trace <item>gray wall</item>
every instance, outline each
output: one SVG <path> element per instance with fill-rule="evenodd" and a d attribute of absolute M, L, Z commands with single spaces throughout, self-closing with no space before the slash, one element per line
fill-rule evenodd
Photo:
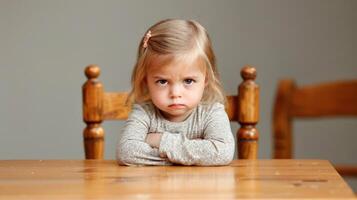
<path fill-rule="evenodd" d="M 239 69 L 247 63 L 256 67 L 258 71 L 258 82 L 261 87 L 261 117 L 258 127 L 260 131 L 259 158 L 271 158 L 271 112 L 277 80 L 285 76 L 295 78 L 300 85 L 324 81 L 357 77 L 357 0 L 286 0 L 208 1 L 204 0 L 188 1 L 111 1 L 63 0 L 59 1 L 37 0 L 29 1 L 21 0 L 0 0 L 0 90 L 1 94 L 0 107 L 0 159 L 83 159 L 82 138 L 82 131 L 84 127 L 81 116 L 81 85 L 86 81 L 82 71 L 86 65 L 93 63 L 99 64 L 102 68 L 101 79 L 107 90 L 126 90 L 130 88 L 129 79 L 132 67 L 135 61 L 136 51 L 139 40 L 149 26 L 161 19 L 170 18 L 196 19 L 207 28 L 212 38 L 224 87 L 228 93 L 235 94 L 237 85 L 240 81 Z M 296 144 L 305 148 L 296 148 L 296 155 L 300 158 L 317 158 L 326 159 L 336 162 L 357 162 L 356 154 L 357 150 L 357 124 L 355 118 L 346 121 L 325 119 L 309 122 L 299 121 L 294 125 Z M 107 150 L 104 156 L 108 159 L 114 159 L 114 148 L 117 134 L 122 122 L 105 122 Z M 235 132 L 238 125 L 231 125 Z M 339 138 L 349 138 L 344 142 Z"/>

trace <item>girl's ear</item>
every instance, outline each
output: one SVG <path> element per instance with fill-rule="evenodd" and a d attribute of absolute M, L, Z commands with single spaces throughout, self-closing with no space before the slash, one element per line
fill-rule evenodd
<path fill-rule="evenodd" d="M 208 73 L 206 69 L 205 80 L 205 87 L 207 87 L 208 83 Z"/>

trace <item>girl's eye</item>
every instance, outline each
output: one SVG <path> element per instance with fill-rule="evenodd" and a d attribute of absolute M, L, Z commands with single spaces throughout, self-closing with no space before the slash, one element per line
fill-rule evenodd
<path fill-rule="evenodd" d="M 196 81 L 192 79 L 185 79 L 184 82 L 185 84 L 190 85 L 194 83 Z"/>
<path fill-rule="evenodd" d="M 167 80 L 158 80 L 155 82 L 161 85 L 163 85 L 167 84 Z"/>

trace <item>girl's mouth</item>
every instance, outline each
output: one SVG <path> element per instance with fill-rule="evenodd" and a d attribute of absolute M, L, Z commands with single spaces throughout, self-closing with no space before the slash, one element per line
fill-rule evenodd
<path fill-rule="evenodd" d="M 185 108 L 185 105 L 183 104 L 171 104 L 167 107 L 175 109 L 180 109 Z"/>

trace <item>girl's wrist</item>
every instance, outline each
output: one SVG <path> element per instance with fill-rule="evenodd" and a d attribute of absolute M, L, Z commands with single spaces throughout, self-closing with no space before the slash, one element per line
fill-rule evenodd
<path fill-rule="evenodd" d="M 155 148 L 159 149 L 160 144 L 162 135 L 162 133 L 149 133 L 146 138 L 145 141 L 147 143 L 153 148 Z"/>

